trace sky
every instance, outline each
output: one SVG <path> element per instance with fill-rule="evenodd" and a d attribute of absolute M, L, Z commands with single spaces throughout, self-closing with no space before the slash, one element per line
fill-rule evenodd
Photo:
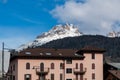
<path fill-rule="evenodd" d="M 4 42 L 5 43 L 5 47 L 10 48 L 16 48 L 23 44 L 31 41 L 35 39 L 36 37 L 44 32 L 46 32 L 51 29 L 55 25 L 68 23 L 76 25 L 79 29 L 79 31 L 88 34 L 100 34 L 105 35 L 109 32 L 114 31 L 112 30 L 119 31 L 120 31 L 120 9 L 119 11 L 120 5 L 119 6 L 120 0 L 0 0 L 0 43 Z"/>

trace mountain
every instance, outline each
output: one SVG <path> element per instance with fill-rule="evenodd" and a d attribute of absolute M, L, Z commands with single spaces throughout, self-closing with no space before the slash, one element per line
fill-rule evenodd
<path fill-rule="evenodd" d="M 35 47 L 40 46 L 54 40 L 66 38 L 64 37 L 71 37 L 80 36 L 83 34 L 79 32 L 78 28 L 77 28 L 72 24 L 66 24 L 64 25 L 57 25 L 53 27 L 50 31 L 46 32 L 41 35 L 37 36 L 37 38 L 33 41 L 23 45 L 18 48 L 18 50 L 27 49 L 25 48 L 31 47 Z"/>

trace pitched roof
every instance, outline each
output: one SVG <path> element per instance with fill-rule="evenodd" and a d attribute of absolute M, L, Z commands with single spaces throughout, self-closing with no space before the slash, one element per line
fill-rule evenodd
<path fill-rule="evenodd" d="M 78 53 L 85 52 L 89 52 L 87 53 L 91 52 L 89 53 L 94 52 L 101 53 L 105 52 L 105 49 L 103 49 L 91 46 L 87 46 L 83 48 L 78 51 Z"/>
<path fill-rule="evenodd" d="M 22 51 L 17 54 L 13 54 L 15 55 L 11 57 L 10 60 L 12 60 L 16 58 L 31 59 L 63 59 L 67 58 L 76 59 L 84 59 L 84 58 L 83 54 L 79 54 L 77 53 L 86 52 L 91 52 L 91 51 L 95 53 L 96 52 L 100 52 L 100 53 L 104 52 L 104 50 L 92 47 L 86 47 L 79 50 L 79 51 L 76 49 L 57 49 L 43 48 L 31 48 L 33 49 L 30 48 Z"/>
<path fill-rule="evenodd" d="M 120 79 L 120 70 L 108 70 L 109 74 L 110 73 L 115 77 L 119 79 Z"/>
<path fill-rule="evenodd" d="M 75 49 L 52 49 L 48 48 L 50 49 L 46 48 L 36 48 L 32 49 L 27 49 L 22 51 L 17 54 L 16 54 L 10 58 L 13 59 L 16 57 L 19 58 L 28 58 L 26 59 L 30 58 L 34 58 L 37 59 L 35 58 L 42 59 L 44 58 L 45 59 L 62 59 L 60 58 L 65 59 L 66 58 L 79 59 L 83 59 L 84 57 L 85 56 L 76 54 L 77 50 Z"/>
<path fill-rule="evenodd" d="M 73 49 L 57 49 L 43 48 L 36 48 L 34 49 L 27 49 L 19 53 L 21 55 L 26 55 L 26 52 L 30 52 L 32 56 L 33 55 L 40 55 L 42 52 L 42 56 L 47 56 L 47 52 L 49 54 L 50 52 L 51 56 L 61 56 L 59 55 L 64 56 L 73 56 L 71 57 L 76 56 L 73 54 L 75 54 L 77 50 Z"/>

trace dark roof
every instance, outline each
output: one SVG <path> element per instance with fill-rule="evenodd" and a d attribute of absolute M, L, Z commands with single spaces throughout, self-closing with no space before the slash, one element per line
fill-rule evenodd
<path fill-rule="evenodd" d="M 115 77 L 119 79 L 120 79 L 120 70 L 108 70 L 109 74 L 110 73 Z"/>
<path fill-rule="evenodd" d="M 91 46 L 87 46 L 83 48 L 78 51 L 77 53 L 82 53 L 86 52 L 87 53 L 91 53 L 93 52 L 96 53 L 94 52 L 101 53 L 105 52 L 105 49 L 103 49 Z"/>
<path fill-rule="evenodd" d="M 77 50 L 75 49 L 54 49 L 40 48 L 36 48 L 34 49 L 27 49 L 20 52 L 19 53 L 12 56 L 11 55 L 11 60 L 15 59 L 16 58 L 25 58 L 30 59 L 28 58 L 32 59 L 30 58 L 34 59 L 32 58 L 37 59 L 65 59 L 69 58 L 74 59 L 83 59 L 84 57 L 85 56 L 76 54 Z"/>
<path fill-rule="evenodd" d="M 76 55 L 75 55 L 77 51 L 78 50 L 72 49 L 55 49 L 41 48 L 37 48 L 35 49 L 28 49 L 23 51 L 18 54 L 22 55 L 26 55 L 26 52 L 30 52 L 31 54 L 29 55 L 35 56 L 33 55 L 40 56 L 46 56 L 59 57 L 63 56 L 70 57 L 76 57 Z"/>
<path fill-rule="evenodd" d="M 86 52 L 90 52 L 91 51 L 95 53 L 96 52 L 104 52 L 104 50 L 96 48 L 90 47 L 86 47 L 79 50 L 79 51 L 76 49 L 57 49 L 43 48 L 39 48 L 27 49 L 22 51 L 17 54 L 12 55 L 10 59 L 11 60 L 18 58 L 29 59 L 69 59 L 67 58 L 76 59 L 84 59 L 84 58 L 83 54 L 79 54 L 77 53 Z"/>

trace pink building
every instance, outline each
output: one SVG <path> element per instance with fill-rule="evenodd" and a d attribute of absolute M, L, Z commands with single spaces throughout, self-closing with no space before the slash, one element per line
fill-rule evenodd
<path fill-rule="evenodd" d="M 17 54 L 12 53 L 10 58 L 10 62 L 9 69 L 7 75 L 7 80 L 103 80 L 103 52 L 106 51 L 101 49 L 90 47 L 86 47 L 79 50 L 71 49 L 49 49 L 43 48 L 29 49 L 22 51 Z"/>

